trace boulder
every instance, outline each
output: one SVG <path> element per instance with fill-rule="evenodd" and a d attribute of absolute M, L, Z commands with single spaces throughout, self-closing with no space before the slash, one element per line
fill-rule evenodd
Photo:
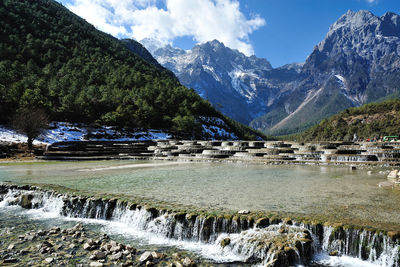
<path fill-rule="evenodd" d="M 142 262 L 151 261 L 153 259 L 152 252 L 148 251 L 145 252 L 140 256 L 139 261 Z"/>
<path fill-rule="evenodd" d="M 223 249 L 225 247 L 231 243 L 231 239 L 227 237 L 228 238 L 223 238 L 225 239 L 221 240 L 220 244 Z"/>
<path fill-rule="evenodd" d="M 32 201 L 34 197 L 33 195 L 29 194 L 25 194 L 20 196 L 19 202 L 22 208 L 29 209 L 33 208 L 32 207 Z"/>

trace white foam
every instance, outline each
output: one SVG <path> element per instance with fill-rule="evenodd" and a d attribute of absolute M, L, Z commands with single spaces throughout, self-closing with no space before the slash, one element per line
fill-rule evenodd
<path fill-rule="evenodd" d="M 378 263 L 373 263 L 365 261 L 362 260 L 357 258 L 346 256 L 340 256 L 338 257 L 334 256 L 330 256 L 325 253 L 321 253 L 314 256 L 314 259 L 316 263 L 321 264 L 325 266 L 340 267 L 380 267 L 385 266 Z"/>

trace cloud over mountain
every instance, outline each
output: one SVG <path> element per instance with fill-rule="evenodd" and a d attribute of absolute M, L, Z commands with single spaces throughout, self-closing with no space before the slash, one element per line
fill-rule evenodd
<path fill-rule="evenodd" d="M 99 29 L 118 37 L 128 37 L 140 40 L 147 38 L 154 38 L 166 44 L 172 43 L 175 38 L 188 36 L 201 43 L 216 39 L 220 40 L 228 46 L 249 55 L 254 53 L 253 48 L 249 41 L 249 34 L 266 24 L 265 20 L 258 15 L 253 15 L 252 18 L 247 18 L 240 9 L 240 3 L 236 0 L 135 0 L 71 0 L 67 7 L 72 11 L 94 25 Z"/>

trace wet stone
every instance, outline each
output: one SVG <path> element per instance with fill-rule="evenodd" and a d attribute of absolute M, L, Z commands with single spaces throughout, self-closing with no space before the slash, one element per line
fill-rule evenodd
<path fill-rule="evenodd" d="M 119 260 L 123 258 L 123 254 L 121 252 L 117 252 L 119 253 L 112 255 L 108 257 L 110 259 L 108 260 L 115 261 Z"/>
<path fill-rule="evenodd" d="M 3 263 L 7 263 L 5 264 L 11 263 L 15 263 L 19 261 L 15 258 L 7 258 L 3 260 Z"/>
<path fill-rule="evenodd" d="M 151 255 L 153 259 L 161 259 L 165 256 L 161 253 L 160 253 L 153 251 L 151 254 Z"/>
<path fill-rule="evenodd" d="M 45 261 L 48 263 L 52 263 L 54 260 L 54 258 L 48 257 L 50 258 L 46 258 Z"/>
<path fill-rule="evenodd" d="M 194 264 L 194 262 L 188 257 L 186 257 L 183 261 L 183 265 L 186 267 L 193 266 Z"/>
<path fill-rule="evenodd" d="M 153 257 L 152 258 L 152 253 L 148 251 L 145 252 L 140 256 L 139 261 L 142 262 L 151 261 Z"/>
<path fill-rule="evenodd" d="M 104 259 L 106 258 L 106 254 L 103 252 L 101 251 L 97 251 L 95 252 L 90 256 L 90 260 L 99 260 Z"/>

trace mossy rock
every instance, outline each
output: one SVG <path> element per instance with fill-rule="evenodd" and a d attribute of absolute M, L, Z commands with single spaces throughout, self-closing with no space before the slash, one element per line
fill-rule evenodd
<path fill-rule="evenodd" d="M 159 216 L 159 211 L 155 208 L 148 205 L 144 206 L 144 209 L 152 214 L 153 219 L 154 218 Z"/>
<path fill-rule="evenodd" d="M 187 214 L 182 212 L 183 213 L 178 213 L 174 214 L 174 218 L 179 221 L 183 221 L 186 217 Z"/>
<path fill-rule="evenodd" d="M 271 225 L 276 224 L 278 224 L 282 222 L 281 218 L 274 216 L 272 216 L 269 220 L 269 221 Z"/>
<path fill-rule="evenodd" d="M 137 208 L 137 204 L 135 203 L 131 203 L 128 205 L 128 209 L 131 210 L 136 210 Z"/>
<path fill-rule="evenodd" d="M 270 222 L 268 218 L 261 218 L 257 220 L 256 223 L 256 227 L 261 228 L 265 228 L 265 227 L 269 226 Z"/>
<path fill-rule="evenodd" d="M 284 219 L 283 222 L 288 225 L 293 225 L 293 222 L 291 218 L 288 217 Z"/>
<path fill-rule="evenodd" d="M 227 246 L 231 243 L 231 239 L 227 237 L 228 238 L 223 238 L 225 239 L 221 240 L 220 244 L 222 248 L 226 247 Z"/>
<path fill-rule="evenodd" d="M 32 207 L 32 201 L 34 197 L 32 194 L 23 194 L 25 195 L 21 195 L 20 198 L 19 203 L 20 201 L 20 206 L 25 209 L 31 209 Z"/>
<path fill-rule="evenodd" d="M 399 239 L 400 239 L 400 231 L 390 231 L 388 232 L 387 233 L 388 237 L 389 237 L 394 241 L 395 241 Z"/>
<path fill-rule="evenodd" d="M 191 214 L 186 214 L 186 219 L 190 221 L 195 221 L 198 215 L 194 213 L 189 213 Z"/>

